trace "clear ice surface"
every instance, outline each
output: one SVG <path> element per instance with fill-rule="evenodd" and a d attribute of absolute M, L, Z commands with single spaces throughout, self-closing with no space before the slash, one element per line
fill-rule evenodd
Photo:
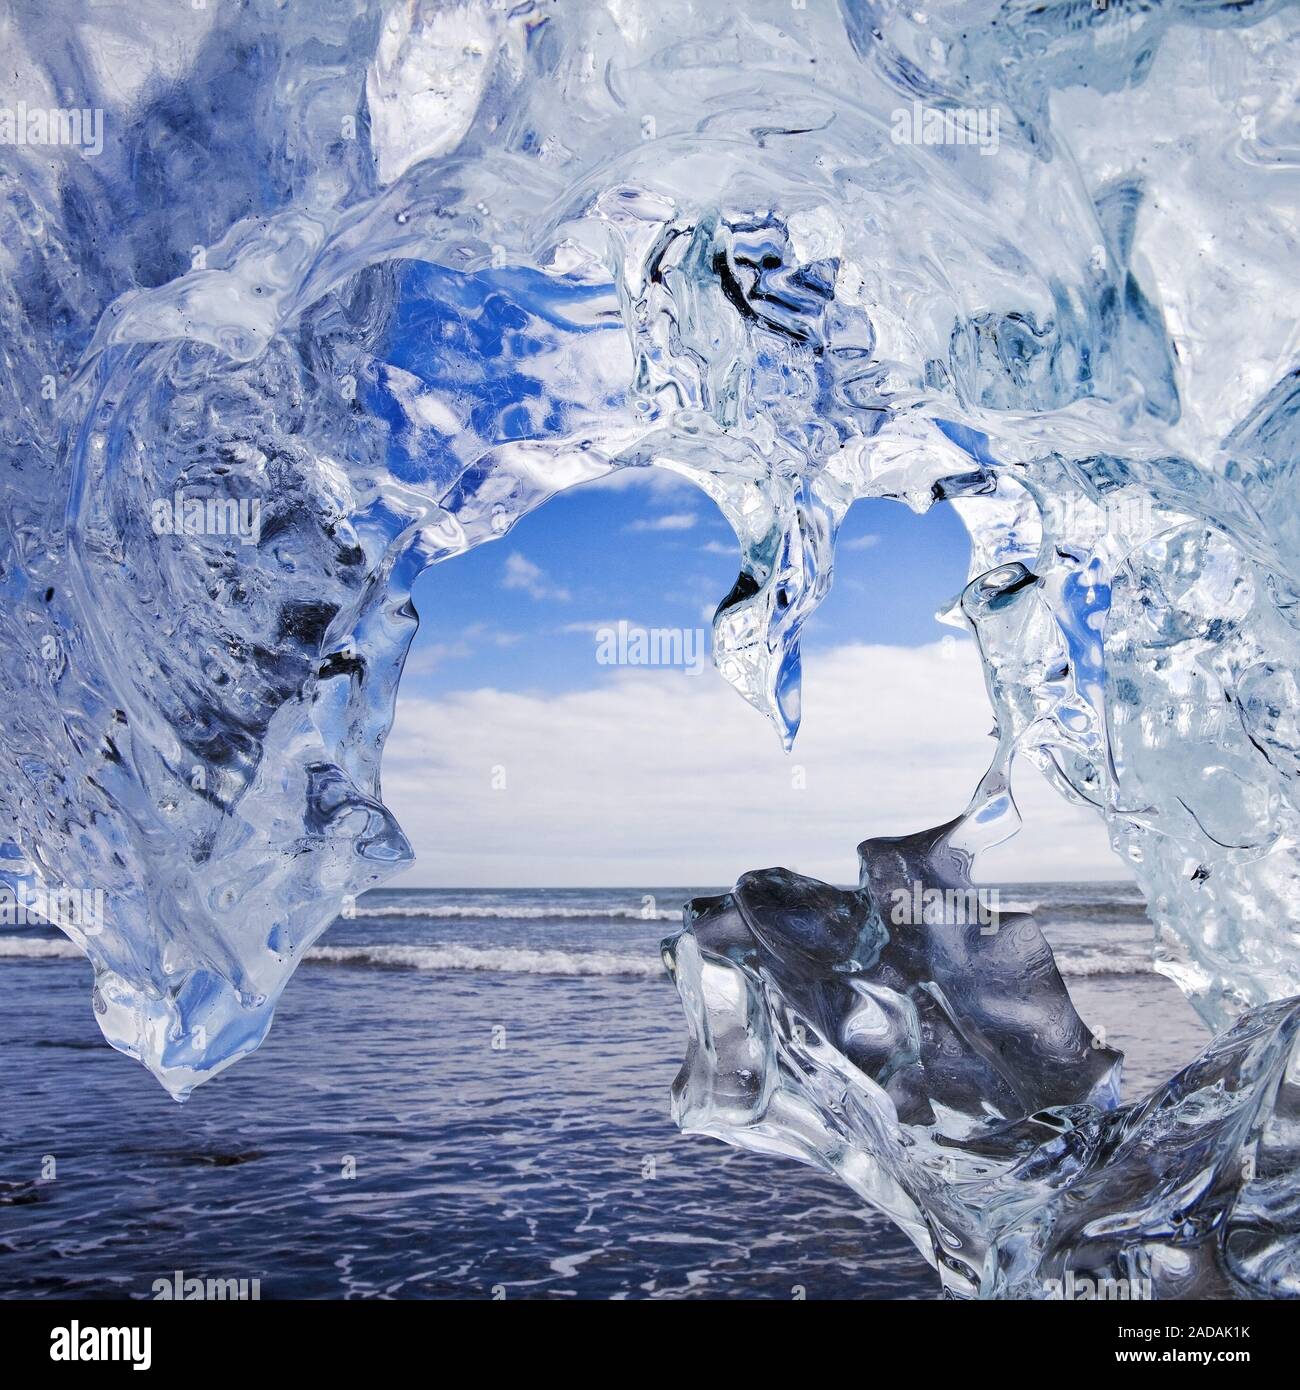
<path fill-rule="evenodd" d="M 978 0 L 533 3 L 52 3 L 6 8 L 0 102 L 0 629 L 3 633 L 0 878 L 12 893 L 103 890 L 103 919 L 65 925 L 93 964 L 99 1027 L 179 1098 L 260 1043 L 294 965 L 347 901 L 408 863 L 411 848 L 381 799 L 380 762 L 415 617 L 409 590 L 420 571 L 495 538 L 554 494 L 622 467 L 668 467 L 704 489 L 736 531 L 739 574 L 713 620 L 717 669 L 791 743 L 799 726 L 800 628 L 830 586 L 836 530 L 863 497 L 955 506 L 972 537 L 971 581 L 945 616 L 976 636 L 996 720 L 997 750 L 964 815 L 940 831 L 866 845 L 856 894 L 770 869 L 700 903 L 667 953 L 687 1007 L 692 1047 L 674 1101 L 683 1125 L 829 1167 L 905 1227 L 957 1296 L 1044 1296 L 1067 1276 L 1147 1280 L 1157 1294 L 1300 1294 L 1295 1238 L 1300 738 L 1300 349 L 1294 291 L 1300 236 L 1297 8 L 1280 0 Z M 1032 922 L 895 924 L 881 906 L 908 884 L 964 889 L 979 852 L 1016 830 L 1009 771 L 1017 756 L 1098 815 L 1149 902 L 1156 962 L 1221 1034 L 1202 1056 L 1139 1106 L 1116 1105 L 1117 1056 L 1089 1039 Z"/>

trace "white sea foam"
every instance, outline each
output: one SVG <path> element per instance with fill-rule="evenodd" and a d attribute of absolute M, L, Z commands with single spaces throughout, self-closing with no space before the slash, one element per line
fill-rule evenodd
<path fill-rule="evenodd" d="M 18 937 L 0 937 L 0 958 L 22 958 L 26 959 L 49 958 L 64 958 L 73 959 L 84 958 L 82 953 L 70 940 Z"/>
<path fill-rule="evenodd" d="M 1089 952 L 1074 954 L 1067 951 L 1060 951 L 1056 953 L 1057 967 L 1063 976 L 1076 978 L 1099 977 L 1134 977 L 1154 974 L 1153 963 L 1149 957 L 1133 955 L 1120 955 Z"/>
<path fill-rule="evenodd" d="M 663 976 L 664 968 L 656 953 L 576 952 L 509 947 L 431 946 L 377 943 L 360 946 L 328 946 L 312 948 L 305 953 L 305 961 L 319 964 L 408 969 L 426 971 L 475 971 L 566 976 Z M 0 959 L 81 959 L 83 953 L 69 940 L 0 936 Z"/>
<path fill-rule="evenodd" d="M 450 920 L 549 920 L 634 920 L 679 922 L 683 919 L 680 909 L 647 909 L 632 906 L 556 907 L 441 904 L 412 906 L 407 905 L 373 906 L 359 904 L 351 914 L 350 919 L 375 919 L 390 917 Z"/>
<path fill-rule="evenodd" d="M 378 944 L 363 946 L 332 946 L 313 948 L 305 956 L 312 963 L 403 968 L 427 971 L 479 971 L 568 976 L 664 976 L 664 968 L 657 953 L 572 952 L 563 950 L 508 947 L 474 947 L 459 945 L 420 946 L 414 945 Z"/>
<path fill-rule="evenodd" d="M 306 951 L 305 961 L 322 964 L 403 969 L 436 972 L 470 971 L 562 976 L 661 976 L 664 969 L 656 952 L 573 951 L 514 947 L 373 943 L 364 945 L 321 946 Z M 1058 966 L 1065 977 L 1139 976 L 1152 973 L 1151 961 L 1143 957 L 1086 952 L 1076 955 L 1064 952 L 1057 955 Z M 81 959 L 81 951 L 68 940 L 10 936 L 0 938 L 0 959 Z"/>

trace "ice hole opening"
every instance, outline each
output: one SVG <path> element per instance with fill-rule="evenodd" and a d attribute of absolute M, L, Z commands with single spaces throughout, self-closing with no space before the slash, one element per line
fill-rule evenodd
<path fill-rule="evenodd" d="M 427 570 L 413 592 L 422 627 L 411 648 L 384 761 L 384 797 L 416 849 L 416 863 L 388 886 L 463 890 L 622 890 L 621 919 L 670 923 L 684 899 L 727 890 L 740 874 L 770 863 L 841 886 L 856 882 L 856 845 L 871 836 L 909 833 L 959 815 L 988 765 L 992 717 L 974 643 L 934 619 L 965 587 L 970 542 L 953 508 L 941 501 L 922 516 L 883 498 L 855 503 L 839 536 L 834 582 L 803 630 L 804 720 L 792 753 L 784 754 L 766 721 L 721 680 L 708 657 L 708 628 L 718 599 L 735 585 L 738 549 L 730 527 L 700 490 L 669 470 L 637 469 L 565 491 L 528 515 L 499 540 Z M 1039 904 L 1085 1018 L 1132 1053 L 1143 1049 L 1119 982 L 1149 975 L 1150 925 L 1093 812 L 1071 807 L 1023 760 L 1014 781 L 1024 827 L 1006 845 L 981 856 L 977 881 L 1022 906 Z M 1191 1055 L 1194 1019 L 1157 1058 L 1129 1066 L 1131 1085 Z"/>

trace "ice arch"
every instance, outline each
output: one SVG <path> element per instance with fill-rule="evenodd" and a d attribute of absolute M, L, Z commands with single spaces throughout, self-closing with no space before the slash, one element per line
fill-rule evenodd
<path fill-rule="evenodd" d="M 7 879 L 102 886 L 111 905 L 101 931 L 72 933 L 96 965 L 100 1026 L 179 1095 L 258 1044 L 295 959 L 346 897 L 381 879 L 409 850 L 378 795 L 381 750 L 411 625 L 410 580 L 423 567 L 494 536 L 553 493 L 611 467 L 670 466 L 700 482 L 738 530 L 741 576 L 714 624 L 720 672 L 790 740 L 798 726 L 799 627 L 826 590 L 838 523 L 854 497 L 954 498 L 972 532 L 976 567 L 961 606 L 983 653 L 1001 744 L 966 818 L 923 843 L 864 853 L 864 888 L 847 902 L 798 881 L 743 882 L 704 928 L 765 1079 L 717 1123 L 736 1135 L 833 1155 L 920 1236 L 956 1293 L 1041 1292 L 1056 1261 L 1087 1257 L 1174 1291 L 1293 1292 L 1294 1093 L 1288 1072 L 1300 953 L 1294 917 L 1297 821 L 1294 251 L 1294 141 L 1285 122 L 1294 16 L 1284 5 L 1004 6 L 939 12 L 759 3 L 720 20 L 708 6 L 337 6 L 306 14 L 262 0 L 176 30 L 163 4 L 87 18 L 72 0 L 15 22 L 15 102 L 103 109 L 109 136 L 100 152 L 30 143 L 4 146 L 3 608 L 8 714 L 0 773 Z M 974 1053 L 972 1091 L 926 1064 L 906 1082 L 952 1115 L 925 1142 L 994 1158 L 935 1183 L 896 1132 L 899 1102 L 834 1030 L 911 1037 L 910 991 L 937 985 L 933 942 L 891 962 L 871 916 L 877 859 L 950 878 L 1014 819 L 1007 770 L 1017 752 L 1102 815 L 1151 903 L 1160 962 L 1216 1025 L 1239 1020 L 1207 1056 L 1138 1114 L 1110 1110 L 1081 1061 L 1058 1106 L 1039 1082 L 1067 1066 L 1070 1036 L 1033 1077 L 1000 1070 L 975 956 L 947 1018 Z M 440 276 L 492 272 L 512 291 L 498 354 L 533 392 L 520 421 L 454 409 L 473 396 L 472 352 L 449 393 L 396 357 L 393 328 Z M 918 104 L 989 140 L 912 139 L 893 116 Z M 203 531 L 158 534 L 155 502 L 204 501 Z M 772 1042 L 803 989 L 821 1010 L 795 1053 Z M 256 538 L 207 523 L 207 502 L 260 504 Z M 821 1087 L 861 1086 L 855 1125 L 825 1127 Z M 1018 1100 L 979 1109 L 986 1066 Z M 843 1012 L 844 976 L 880 1015 Z M 699 1037 L 734 1025 L 699 1006 Z"/>

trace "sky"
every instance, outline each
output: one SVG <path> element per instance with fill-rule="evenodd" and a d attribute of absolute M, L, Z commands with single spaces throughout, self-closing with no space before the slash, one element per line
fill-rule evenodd
<path fill-rule="evenodd" d="M 792 753 L 783 752 L 773 728 L 714 672 L 600 664 L 597 629 L 623 621 L 645 628 L 698 629 L 706 653 L 710 618 L 735 581 L 739 563 L 732 531 L 703 492 L 666 471 L 638 470 L 561 494 L 516 525 L 508 535 L 424 573 L 413 594 L 422 621 L 408 660 L 384 763 L 383 796 L 412 842 L 418 859 L 396 885 L 464 887 L 730 885 L 741 872 L 777 864 L 838 883 L 857 881 L 855 846 L 870 835 L 907 833 L 949 820 L 963 809 L 992 753 L 992 718 L 973 642 L 934 617 L 965 583 L 969 548 L 957 515 L 942 502 L 922 517 L 888 500 L 855 504 L 840 532 L 833 589 L 803 630 L 803 725 Z M 1026 826 L 1015 840 L 982 858 L 978 877 L 985 882 L 1126 877 L 1095 815 L 1065 803 L 1027 764 L 1014 784 Z"/>

